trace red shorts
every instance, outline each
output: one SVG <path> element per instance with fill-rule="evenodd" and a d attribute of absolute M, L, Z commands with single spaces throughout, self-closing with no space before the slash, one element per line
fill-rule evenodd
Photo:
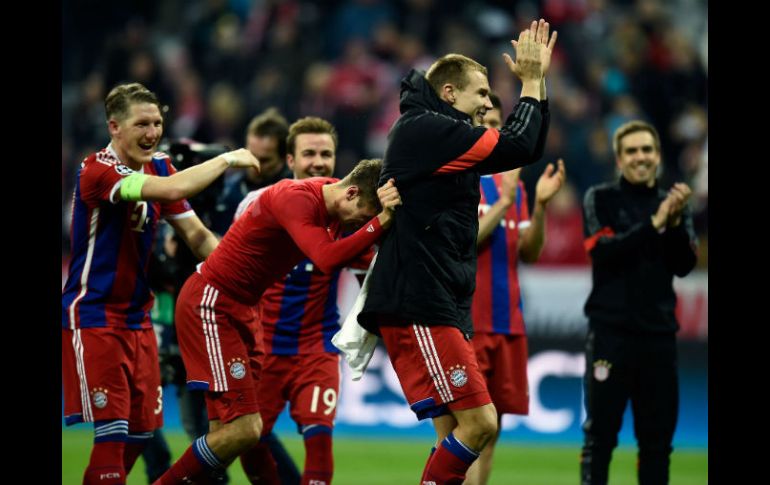
<path fill-rule="evenodd" d="M 297 424 L 300 434 L 303 426 L 316 425 L 333 426 L 336 413 L 340 382 L 339 355 L 332 353 L 314 353 L 293 356 L 277 355 L 267 355 L 258 394 L 263 428 L 262 434 L 267 435 L 271 430 L 276 420 L 288 401 L 290 405 L 290 415 Z"/>
<path fill-rule="evenodd" d="M 223 293 L 210 284 L 198 273 L 193 273 L 185 283 L 178 297 L 175 313 L 176 332 L 187 375 L 187 386 L 191 389 L 206 390 L 209 413 L 209 419 L 217 419 L 228 422 L 240 416 L 259 412 L 256 390 L 259 383 L 264 353 L 259 308 L 242 304 Z"/>
<path fill-rule="evenodd" d="M 132 330 L 109 327 L 104 328 L 62 329 L 62 372 L 65 407 L 64 411 L 66 424 L 120 419 L 129 421 L 129 432 L 147 432 L 162 427 L 162 392 L 156 336 L 153 329 Z"/>
<path fill-rule="evenodd" d="M 526 335 L 512 335 L 477 333 L 472 340 L 480 369 L 486 380 L 488 389 L 499 415 L 505 413 L 527 415 L 529 408 L 529 398 L 527 372 L 528 351 Z"/>
<path fill-rule="evenodd" d="M 427 326 L 416 324 L 405 326 L 384 326 L 380 323 L 380 331 L 392 364 L 400 382 L 408 403 L 419 419 L 431 418 L 447 414 L 449 410 L 461 410 L 479 407 L 492 402 L 481 373 L 472 347 L 458 328 L 447 326 Z"/>

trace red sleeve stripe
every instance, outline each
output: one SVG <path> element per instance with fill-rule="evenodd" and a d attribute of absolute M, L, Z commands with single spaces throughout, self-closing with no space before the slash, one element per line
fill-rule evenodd
<path fill-rule="evenodd" d="M 434 175 L 461 171 L 466 170 L 489 156 L 498 142 L 501 133 L 496 129 L 492 128 L 488 128 L 485 132 L 469 150 L 457 159 L 446 164 L 434 172 Z"/>
<path fill-rule="evenodd" d="M 584 241 L 584 247 L 587 253 L 589 253 L 595 247 L 598 242 L 599 238 L 604 236 L 611 237 L 615 235 L 614 231 L 608 226 L 603 228 L 593 235 Z"/>

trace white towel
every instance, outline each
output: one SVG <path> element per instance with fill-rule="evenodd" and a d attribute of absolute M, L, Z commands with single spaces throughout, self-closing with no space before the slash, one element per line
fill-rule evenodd
<path fill-rule="evenodd" d="M 370 264 L 358 295 L 339 331 L 332 338 L 332 343 L 343 353 L 348 364 L 352 370 L 352 381 L 360 380 L 373 354 L 377 341 L 377 336 L 369 332 L 359 325 L 357 318 L 358 314 L 362 311 L 368 292 L 369 279 L 376 260 L 376 254 Z"/>

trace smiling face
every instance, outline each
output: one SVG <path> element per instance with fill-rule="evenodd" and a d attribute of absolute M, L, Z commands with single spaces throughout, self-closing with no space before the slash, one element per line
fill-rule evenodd
<path fill-rule="evenodd" d="M 155 152 L 163 134 L 163 119 L 157 104 L 141 102 L 129 105 L 125 118 L 111 117 L 108 122 L 113 148 L 122 162 L 134 170 L 139 170 L 142 164 L 151 162 L 152 156 Z"/>
<path fill-rule="evenodd" d="M 616 157 L 616 163 L 624 178 L 631 184 L 638 185 L 654 186 L 658 169 L 661 159 L 660 154 L 656 146 L 653 135 L 647 131 L 636 131 L 622 137 L 619 141 L 618 153 Z"/>
<path fill-rule="evenodd" d="M 320 176 L 331 177 L 334 171 L 335 163 L 335 144 L 331 135 L 327 133 L 303 133 L 296 136 L 294 152 L 287 155 L 287 164 L 294 174 L 295 178 L 301 179 Z"/>
<path fill-rule="evenodd" d="M 492 110 L 493 106 L 489 97 L 490 89 L 487 76 L 478 70 L 470 69 L 465 73 L 469 81 L 462 90 L 454 86 L 448 97 L 451 105 L 456 109 L 471 116 L 476 124 L 483 124 L 484 117 L 488 110 Z"/>

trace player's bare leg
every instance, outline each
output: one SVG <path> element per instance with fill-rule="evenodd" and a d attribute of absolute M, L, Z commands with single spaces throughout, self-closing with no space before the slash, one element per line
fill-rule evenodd
<path fill-rule="evenodd" d="M 209 433 L 197 439 L 179 460 L 162 476 L 152 485 L 181 485 L 199 477 L 205 477 L 224 468 L 243 452 L 252 447 L 258 443 L 262 427 L 262 421 L 258 412 L 237 417 L 228 423 L 222 423 L 217 420 L 210 421 L 210 429 Z"/>
<path fill-rule="evenodd" d="M 494 449 L 500 435 L 501 423 L 501 416 L 498 416 L 498 429 L 496 434 L 486 445 L 481 452 L 479 458 L 469 468 L 466 474 L 466 478 L 462 485 L 487 485 L 492 468 Z"/>
<path fill-rule="evenodd" d="M 478 458 L 480 452 L 484 447 L 496 434 L 498 427 L 498 419 L 494 405 L 490 403 L 479 407 L 463 410 L 452 411 L 451 420 L 444 416 L 434 419 L 437 434 L 444 437 L 439 442 L 434 453 L 428 461 L 421 480 L 422 484 L 461 484 L 465 478 L 468 467 Z M 452 429 L 453 421 L 458 424 Z"/>

